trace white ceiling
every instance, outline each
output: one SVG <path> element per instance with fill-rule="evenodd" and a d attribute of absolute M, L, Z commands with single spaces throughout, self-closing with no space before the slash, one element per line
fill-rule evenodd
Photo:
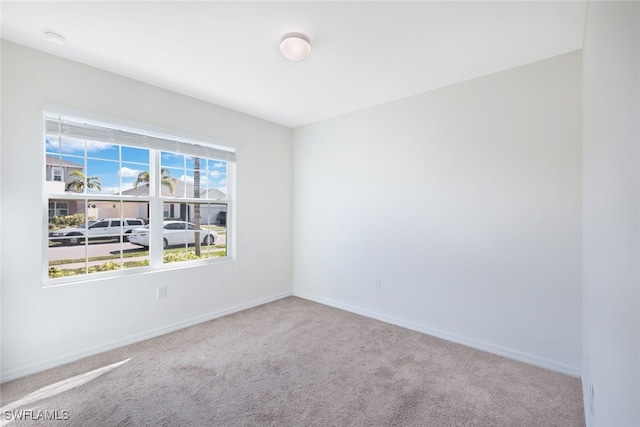
<path fill-rule="evenodd" d="M 299 126 L 561 54 L 582 48 L 586 5 L 582 2 L 212 2 L 56 2 L 10 2 L 2 1 L 2 38 L 291 127 Z M 279 43 L 283 34 L 294 31 L 306 33 L 312 41 L 312 55 L 305 61 L 293 63 L 279 53 Z M 58 32 L 67 39 L 63 47 L 45 41 L 43 34 L 46 30 Z"/>

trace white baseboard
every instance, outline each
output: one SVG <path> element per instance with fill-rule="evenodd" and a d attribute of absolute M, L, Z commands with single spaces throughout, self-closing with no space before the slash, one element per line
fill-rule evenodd
<path fill-rule="evenodd" d="M 568 365 L 530 354 L 494 345 L 489 343 L 466 337 L 450 333 L 400 319 L 370 311 L 365 309 L 322 297 L 294 290 L 293 295 L 302 298 L 378 320 L 391 324 L 413 330 L 487 352 L 565 374 L 577 378 L 581 377 L 581 368 Z"/>
<path fill-rule="evenodd" d="M 292 292 L 287 291 L 247 302 L 224 309 L 202 315 L 132 335 L 57 357 L 45 360 L 44 361 L 10 370 L 2 373 L 1 379 L 2 383 L 45 370 L 59 366 L 90 356 L 169 333 L 191 326 L 251 308 L 281 299 L 292 295 Z"/>

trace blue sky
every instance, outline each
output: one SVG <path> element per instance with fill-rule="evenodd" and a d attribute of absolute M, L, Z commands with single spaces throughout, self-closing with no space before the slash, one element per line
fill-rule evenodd
<path fill-rule="evenodd" d="M 115 194 L 133 187 L 133 183 L 140 172 L 149 170 L 149 149 L 121 146 L 102 142 L 88 141 L 63 137 L 61 142 L 57 139 L 46 139 L 46 154 L 56 157 L 84 166 L 86 152 L 87 169 L 84 174 L 89 177 L 99 177 L 101 184 L 101 194 Z M 217 188 L 226 193 L 227 167 L 224 161 L 201 158 L 200 164 L 202 189 L 208 189 Z M 161 159 L 161 166 L 169 170 L 172 177 L 178 180 L 193 183 L 194 167 L 194 161 L 193 157 L 176 153 L 162 152 Z"/>

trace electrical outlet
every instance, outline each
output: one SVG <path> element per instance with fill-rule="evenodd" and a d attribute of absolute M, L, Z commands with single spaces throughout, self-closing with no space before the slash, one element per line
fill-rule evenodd
<path fill-rule="evenodd" d="M 166 286 L 162 286 L 157 288 L 157 299 L 162 299 L 166 298 L 167 294 L 167 288 Z"/>
<path fill-rule="evenodd" d="M 374 279 L 374 288 L 381 288 L 381 278 L 378 277 Z"/>

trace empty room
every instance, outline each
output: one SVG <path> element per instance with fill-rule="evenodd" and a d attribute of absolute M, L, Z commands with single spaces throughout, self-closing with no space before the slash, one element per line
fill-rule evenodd
<path fill-rule="evenodd" d="M 1 1 L 0 278 L 0 425 L 405 426 L 640 426 L 640 2 L 523 1 L 301 2 L 128 1 Z"/>

